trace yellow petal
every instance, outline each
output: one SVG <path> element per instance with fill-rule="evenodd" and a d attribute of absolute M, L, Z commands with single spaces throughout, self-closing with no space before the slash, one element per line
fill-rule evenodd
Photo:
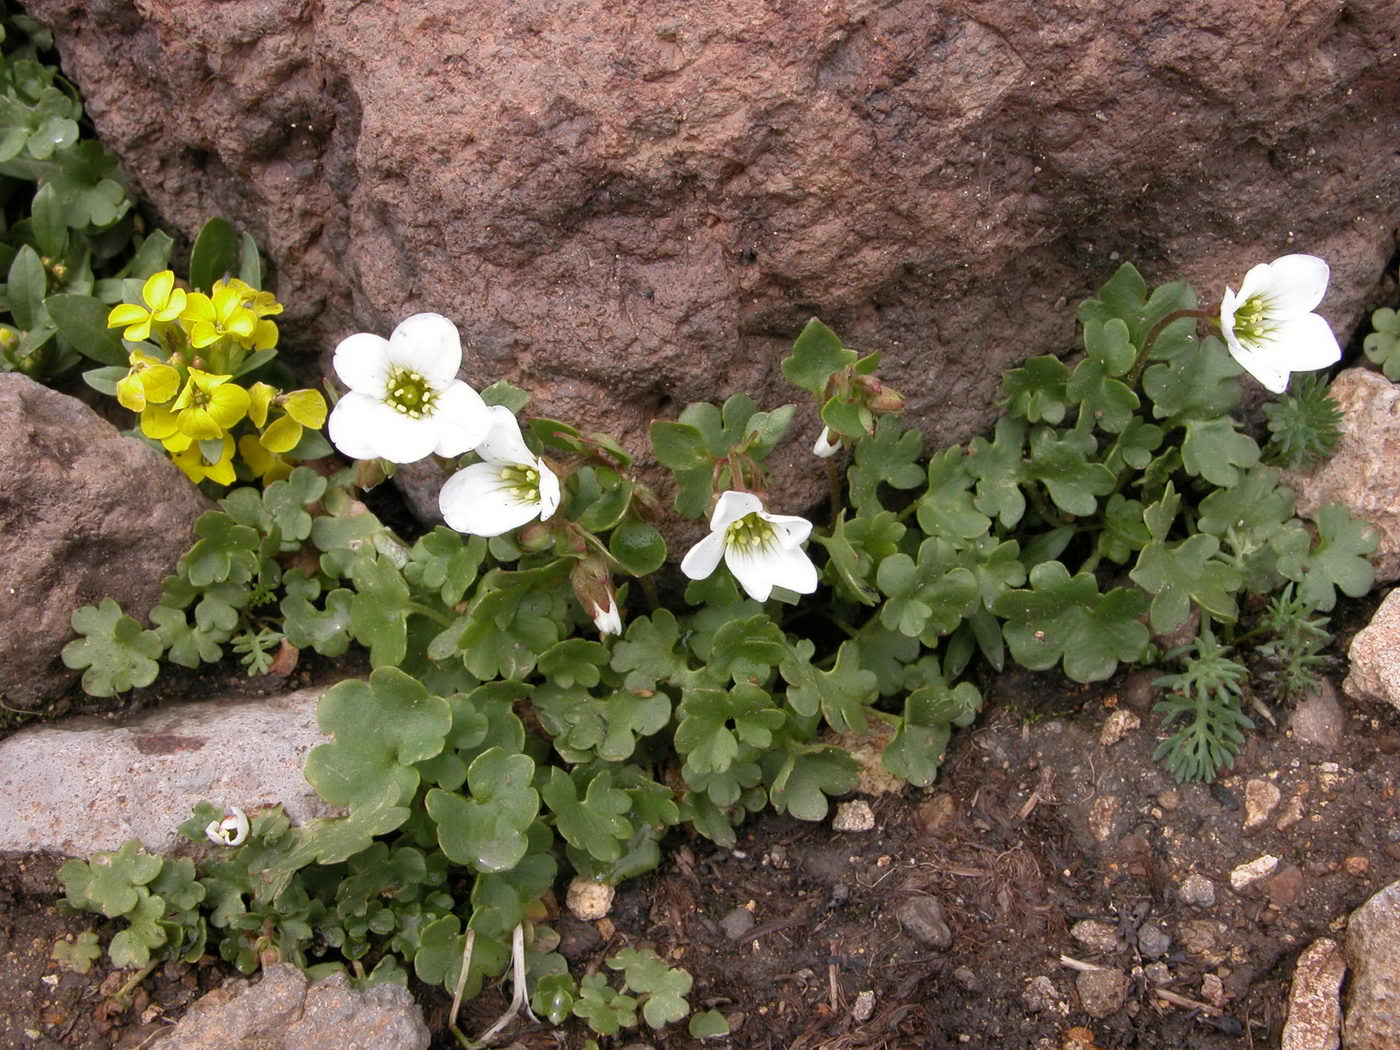
<path fill-rule="evenodd" d="M 224 324 L 224 330 L 244 340 L 250 339 L 257 329 L 258 321 L 256 317 L 251 311 L 241 308 L 230 313 Z"/>
<path fill-rule="evenodd" d="M 284 407 L 288 415 L 304 426 L 314 429 L 319 429 L 324 425 L 327 415 L 326 403 L 320 392 L 312 389 L 304 389 L 291 392 L 284 399 Z"/>
<path fill-rule="evenodd" d="M 121 303 L 114 307 L 109 314 L 106 327 L 113 328 L 127 326 L 147 320 L 150 316 L 148 311 L 136 304 Z"/>
<path fill-rule="evenodd" d="M 194 323 L 190 331 L 190 342 L 193 347 L 202 349 L 218 341 L 220 335 L 213 322 L 200 320 Z"/>
<path fill-rule="evenodd" d="M 176 288 L 170 295 L 165 305 L 152 314 L 156 321 L 169 323 L 179 318 L 185 309 L 187 297 L 186 291 Z"/>
<path fill-rule="evenodd" d="M 248 411 L 250 399 L 247 390 L 234 383 L 217 386 L 211 393 L 208 408 L 209 415 L 222 429 L 227 430 L 237 423 Z"/>
<path fill-rule="evenodd" d="M 146 399 L 144 387 L 138 372 L 132 371 L 116 383 L 117 399 L 122 406 L 133 412 L 141 412 L 146 406 Z"/>
<path fill-rule="evenodd" d="M 193 441 L 211 440 L 225 435 L 224 429 L 214 417 L 210 411 L 203 408 L 191 407 L 180 411 L 177 417 L 177 428 L 179 433 Z"/>
<path fill-rule="evenodd" d="M 148 406 L 141 412 L 140 427 L 142 432 L 145 436 L 157 440 L 164 440 L 177 432 L 177 420 L 175 414 L 168 406 Z"/>
<path fill-rule="evenodd" d="M 260 319 L 253 336 L 253 349 L 258 350 L 270 349 L 276 346 L 279 336 L 277 325 L 273 322 Z"/>
<path fill-rule="evenodd" d="M 180 373 L 174 368 L 163 363 L 153 365 L 142 370 L 138 375 L 146 400 L 160 405 L 174 397 L 180 386 Z"/>
<path fill-rule="evenodd" d="M 248 411 L 248 415 L 254 425 L 260 428 L 264 426 L 266 422 L 268 408 L 272 399 L 277 392 L 276 388 L 266 383 L 259 382 L 253 385 L 249 390 L 250 401 Z"/>
<path fill-rule="evenodd" d="M 142 294 L 143 299 L 153 312 L 163 310 L 170 298 L 174 285 L 174 275 L 172 270 L 164 270 L 150 276 L 143 285 Z"/>
<path fill-rule="evenodd" d="M 286 453 L 291 451 L 301 439 L 303 426 L 289 415 L 284 415 L 268 426 L 261 436 L 262 444 L 270 451 L 276 453 Z"/>
<path fill-rule="evenodd" d="M 214 306 L 209 297 L 201 293 L 195 292 L 187 295 L 184 309 L 181 314 L 181 319 L 191 323 L 206 321 L 211 323 L 215 321 L 217 316 Z"/>
<path fill-rule="evenodd" d="M 259 477 L 263 477 L 271 469 L 276 465 L 277 457 L 270 453 L 261 443 L 256 435 L 247 434 L 238 440 L 238 450 L 243 460 Z"/>

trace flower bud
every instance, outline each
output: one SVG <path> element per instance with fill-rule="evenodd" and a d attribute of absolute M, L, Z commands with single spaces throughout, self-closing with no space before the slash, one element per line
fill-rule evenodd
<path fill-rule="evenodd" d="M 553 532 L 547 525 L 539 521 L 534 521 L 522 527 L 517 534 L 517 541 L 522 550 L 533 551 L 541 551 L 547 549 L 554 541 Z"/>
<path fill-rule="evenodd" d="M 241 845 L 248 837 L 250 826 L 249 820 L 243 810 L 237 807 L 226 807 L 223 818 L 209 823 L 205 828 L 206 836 L 215 844 L 233 847 Z"/>
<path fill-rule="evenodd" d="M 842 448 L 841 436 L 832 434 L 829 427 L 824 426 L 812 450 L 815 456 L 825 459 L 832 457 Z"/>

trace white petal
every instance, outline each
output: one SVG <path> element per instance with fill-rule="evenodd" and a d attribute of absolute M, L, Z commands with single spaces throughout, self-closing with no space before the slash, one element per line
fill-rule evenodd
<path fill-rule="evenodd" d="M 537 459 L 524 442 L 518 421 L 513 413 L 503 406 L 491 406 L 488 410 L 490 414 L 490 429 L 476 446 L 476 451 L 484 460 L 500 464 L 536 465 Z"/>
<path fill-rule="evenodd" d="M 1253 297 L 1267 292 L 1271 283 L 1271 264 L 1261 263 L 1251 268 L 1243 279 L 1236 303 L 1242 303 Z"/>
<path fill-rule="evenodd" d="M 439 506 L 447 525 L 459 532 L 486 537 L 493 537 L 520 527 L 539 516 L 540 507 L 538 503 L 519 501 L 513 496 L 511 483 L 503 479 L 500 464 L 480 463 L 466 467 L 449 478 L 440 491 Z"/>
<path fill-rule="evenodd" d="M 356 459 L 382 458 L 400 464 L 416 462 L 431 454 L 437 444 L 438 436 L 430 418 L 413 419 L 366 395 L 352 392 L 341 399 L 332 411 L 328 424 L 330 439 L 342 453 Z"/>
<path fill-rule="evenodd" d="M 1261 352 L 1268 353 L 1277 360 L 1278 364 L 1290 371 L 1310 371 L 1328 367 L 1340 360 L 1342 351 L 1328 323 L 1319 315 L 1310 313 L 1284 320 L 1270 335 L 1268 342 L 1261 348 Z"/>
<path fill-rule="evenodd" d="M 748 595 L 758 601 L 767 601 L 775 585 L 800 594 L 812 593 L 817 587 L 817 574 L 814 566 L 804 551 L 797 549 L 789 550 L 774 546 L 763 548 L 725 548 L 725 562 Z"/>
<path fill-rule="evenodd" d="M 1221 329 L 1228 339 L 1233 337 L 1234 319 L 1240 301 L 1233 291 L 1227 286 L 1222 296 L 1220 312 L 1220 321 Z"/>
<path fill-rule="evenodd" d="M 1251 375 L 1267 389 L 1274 393 L 1282 393 L 1287 387 L 1289 373 L 1287 369 L 1280 367 L 1280 362 L 1267 350 L 1261 351 L 1246 347 L 1233 340 L 1229 346 L 1230 355 Z"/>
<path fill-rule="evenodd" d="M 713 531 L 693 546 L 683 558 L 680 568 L 684 575 L 693 580 L 705 579 L 714 572 L 724 554 L 724 535 L 722 531 Z"/>
<path fill-rule="evenodd" d="M 334 350 L 333 366 L 337 375 L 350 390 L 371 396 L 376 400 L 382 400 L 386 392 L 386 383 L 389 370 L 389 342 L 380 336 L 369 333 L 357 333 L 341 341 Z"/>
<path fill-rule="evenodd" d="M 601 635 L 620 635 L 622 631 L 622 624 L 615 600 L 610 599 L 606 608 L 595 609 L 593 619 L 596 628 Z"/>
<path fill-rule="evenodd" d="M 554 514 L 558 507 L 561 499 L 561 490 L 558 477 L 543 462 L 535 461 L 539 472 L 539 491 L 540 495 L 539 512 L 540 521 L 547 520 Z"/>
<path fill-rule="evenodd" d="M 825 459 L 834 455 L 841 447 L 841 439 L 833 435 L 828 427 L 824 426 L 813 447 L 812 451 L 815 456 Z"/>
<path fill-rule="evenodd" d="M 477 448 L 490 429 L 491 417 L 487 406 L 478 393 L 461 380 L 452 380 L 439 395 L 431 418 L 438 436 L 435 454 L 446 457 L 455 457 Z"/>
<path fill-rule="evenodd" d="M 421 313 L 408 317 L 396 327 L 389 340 L 389 358 L 392 363 L 413 370 L 425 378 L 434 388 L 443 389 L 456 377 L 462 358 L 460 337 L 454 324 L 444 316 L 434 313 Z"/>
<path fill-rule="evenodd" d="M 773 525 L 780 544 L 784 549 L 791 549 L 799 546 L 808 539 L 813 526 L 811 522 L 799 516 L 777 515 L 760 512 L 759 517 Z"/>
<path fill-rule="evenodd" d="M 1278 318 L 1310 313 L 1319 305 L 1325 294 L 1330 274 L 1328 264 L 1318 257 L 1304 254 L 1293 254 L 1276 259 L 1269 266 L 1267 287 L 1261 290 L 1265 297 L 1269 315 Z"/>
<path fill-rule="evenodd" d="M 712 532 L 719 532 L 726 526 L 754 512 L 763 510 L 762 502 L 754 494 L 727 489 L 720 497 L 713 511 L 710 526 Z"/>
<path fill-rule="evenodd" d="M 344 455 L 351 459 L 364 460 L 379 458 L 374 441 L 373 425 L 377 418 L 373 409 L 383 407 L 382 401 L 368 395 L 352 391 L 340 399 L 331 411 L 327 424 L 328 436 L 334 446 Z"/>

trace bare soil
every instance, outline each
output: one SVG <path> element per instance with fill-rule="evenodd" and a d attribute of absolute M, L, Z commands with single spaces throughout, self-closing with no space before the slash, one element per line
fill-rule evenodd
<path fill-rule="evenodd" d="M 649 945 L 695 975 L 691 1006 L 725 1012 L 734 1034 L 703 1045 L 750 1050 L 897 1050 L 923 1048 L 1264 1050 L 1278 1047 L 1293 960 L 1316 936 L 1340 932 L 1351 909 L 1400 875 L 1400 720 L 1395 711 L 1340 699 L 1346 724 L 1335 748 L 1303 743 L 1286 725 L 1287 709 L 1253 735 L 1232 771 L 1213 786 L 1176 785 L 1150 757 L 1161 735 L 1150 672 L 1083 687 L 1053 675 L 1009 671 L 985 682 L 987 710 L 974 728 L 955 737 L 943 772 L 933 788 L 873 797 L 874 830 L 848 833 L 769 814 L 744 826 L 734 851 L 677 833 L 654 874 L 622 886 L 610 918 L 589 924 L 561 915 L 555 924 L 576 974 L 628 945 Z M 87 975 L 69 973 L 49 958 L 55 940 L 93 926 L 92 916 L 67 916 L 56 905 L 55 861 L 31 858 L 0 864 L 0 1046 L 44 1050 L 131 1050 L 166 1030 L 194 999 L 232 975 L 218 960 L 157 970 L 121 1009 L 111 998 L 127 978 L 99 961 Z M 559 1030 L 518 1023 L 508 1034 L 529 1050 L 581 1046 L 590 1033 L 577 1022 Z M 687 1050 L 701 1045 L 677 1025 L 661 1032 L 634 1030 L 601 1045 Z M 1250 780 L 1277 786 L 1280 801 L 1258 828 L 1244 834 Z M 1379 597 L 1347 605 L 1333 618 L 1339 654 L 1369 617 Z M 463 1008 L 462 1029 L 481 1032 L 502 1009 L 506 998 L 493 990 Z M 419 987 L 438 1050 L 457 1045 L 446 1029 L 447 997 Z M 1236 892 L 1232 870 L 1265 855 L 1279 859 L 1274 874 Z M 1111 744 L 1100 737 L 1114 711 L 1130 711 L 1142 724 Z M 1211 880 L 1214 904 L 1184 901 L 1181 884 L 1192 874 Z M 1095 948 L 1069 932 L 1083 918 L 1107 924 Z M 207 676 L 162 679 L 173 694 L 209 688 Z M 916 918 L 940 911 L 949 935 Z M 1122 972 L 1122 984 L 1099 976 L 1105 968 Z"/>

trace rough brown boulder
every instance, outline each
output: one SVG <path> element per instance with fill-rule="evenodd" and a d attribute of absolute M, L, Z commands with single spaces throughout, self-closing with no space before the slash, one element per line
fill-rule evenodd
<path fill-rule="evenodd" d="M 1072 304 L 1130 258 L 1156 280 L 1185 275 L 1212 295 L 1254 263 L 1299 250 L 1327 257 L 1335 279 L 1322 311 L 1346 338 L 1394 249 L 1400 210 L 1400 7 L 1387 0 L 1248 5 L 1232 0 L 1133 0 L 1112 6 L 1030 0 L 752 0 L 464 4 L 451 0 L 383 4 L 341 0 L 27 0 L 30 11 L 50 23 L 97 126 L 165 221 L 189 232 L 217 212 L 249 226 L 274 260 L 296 338 L 322 351 L 351 330 L 387 331 L 410 311 L 437 310 L 458 321 L 472 350 L 464 371 L 478 385 L 504 375 L 536 391 L 539 411 L 629 432 L 677 404 L 745 389 L 770 401 L 789 398 L 776 359 L 809 315 L 821 314 L 859 348 L 887 350 L 890 375 L 924 429 L 940 439 L 961 439 L 986 423 L 1003 367 L 1032 353 L 1072 348 Z"/>
<path fill-rule="evenodd" d="M 28 707 L 65 689 L 75 676 L 58 661 L 63 644 L 74 637 L 70 618 L 77 609 L 113 596 L 129 614 L 142 619 L 161 596 L 161 583 L 194 540 L 194 521 L 210 504 L 161 453 L 139 441 L 124 436 L 80 401 L 49 389 L 17 373 L 0 374 L 0 592 L 0 699 L 11 706 Z"/>

